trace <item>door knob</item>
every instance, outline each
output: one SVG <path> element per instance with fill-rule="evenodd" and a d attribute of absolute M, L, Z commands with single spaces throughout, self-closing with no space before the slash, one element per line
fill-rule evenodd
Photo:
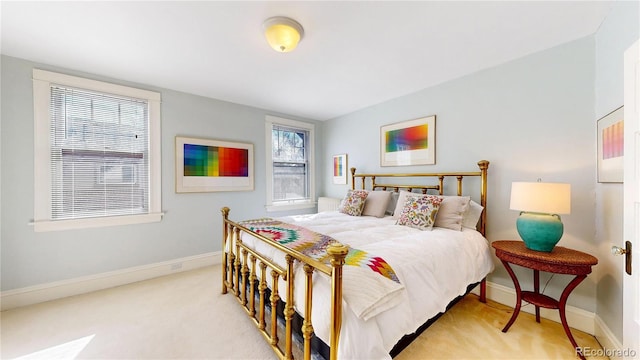
<path fill-rule="evenodd" d="M 627 274 L 631 275 L 632 269 L 632 245 L 630 241 L 626 241 L 625 244 L 625 248 L 621 248 L 617 246 L 612 246 L 611 249 L 611 253 L 614 255 L 625 255 L 625 270 Z"/>
<path fill-rule="evenodd" d="M 622 255 L 626 254 L 627 250 L 619 247 L 617 246 L 612 246 L 611 251 L 612 255 Z"/>

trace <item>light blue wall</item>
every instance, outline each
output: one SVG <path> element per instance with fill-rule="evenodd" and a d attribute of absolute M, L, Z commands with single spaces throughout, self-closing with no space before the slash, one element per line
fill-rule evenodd
<path fill-rule="evenodd" d="M 265 115 L 288 116 L 249 107 L 164 89 L 149 87 L 56 68 L 2 55 L 2 82 L 1 185 L 1 267 L 3 291 L 175 259 L 221 250 L 221 221 L 219 208 L 227 205 L 232 209 L 231 218 L 236 219 L 284 215 L 288 213 L 265 213 L 264 206 L 266 200 L 265 173 Z M 37 233 L 28 224 L 33 218 L 34 190 L 32 71 L 33 67 L 159 91 L 162 97 L 162 207 L 166 214 L 163 220 L 158 223 L 56 232 Z M 255 190 L 250 192 L 175 194 L 174 139 L 176 135 L 221 139 L 254 143 L 255 153 Z M 321 123 L 299 119 L 317 124 L 316 144 L 322 135 Z M 321 154 L 321 144 L 316 151 Z"/>
<path fill-rule="evenodd" d="M 534 181 L 538 178 L 548 182 L 569 182 L 572 187 L 572 212 L 563 216 L 565 233 L 559 244 L 591 253 L 596 251 L 594 218 L 595 160 L 594 91 L 595 39 L 591 36 L 488 69 L 328 121 L 325 127 L 324 143 L 326 158 L 333 154 L 347 153 L 349 164 L 365 172 L 429 172 L 459 170 L 475 171 L 477 161 L 483 159 L 491 161 L 489 169 L 487 235 L 490 240 L 519 239 L 514 225 L 519 212 L 509 210 L 510 185 L 514 181 Z M 379 133 L 381 125 L 436 114 L 436 165 L 411 167 L 380 168 L 379 162 Z M 595 311 L 596 277 L 589 277 L 577 288 L 569 299 L 569 303 L 589 311 Z M 545 292 L 557 298 L 570 278 L 556 275 Z M 496 270 L 489 279 L 501 285 L 514 286 L 501 264 L 496 263 Z M 347 186 L 331 185 L 328 173 L 323 180 L 325 195 L 341 197 Z M 530 271 L 517 269 L 525 286 L 532 286 Z M 543 285 L 548 278 L 541 274 Z"/>
<path fill-rule="evenodd" d="M 597 274 L 599 278 L 597 289 L 597 313 L 610 329 L 620 342 L 622 340 L 622 308 L 623 258 L 610 256 L 611 245 L 621 245 L 623 241 L 623 184 L 602 183 L 596 185 L 596 241 L 599 245 L 600 261 Z M 596 45 L 595 54 L 596 60 L 595 83 L 595 119 L 601 118 L 624 104 L 624 85 L 623 54 L 640 36 L 640 2 L 632 2 L 616 2 L 595 36 Z"/>

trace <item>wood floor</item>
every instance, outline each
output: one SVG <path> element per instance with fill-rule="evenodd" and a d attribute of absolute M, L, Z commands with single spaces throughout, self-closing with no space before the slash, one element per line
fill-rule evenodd
<path fill-rule="evenodd" d="M 514 312 L 512 307 L 489 301 L 485 304 L 481 303 L 476 295 L 470 294 L 465 297 L 449 311 L 443 315 L 399 355 L 394 359 L 399 360 L 422 359 L 578 359 L 572 346 L 565 334 L 561 324 L 544 318 L 537 324 L 534 315 L 521 311 L 516 321 L 506 333 L 500 332 Z M 594 336 L 572 328 L 572 334 L 580 347 L 592 349 L 592 355 L 598 355 L 598 350 L 602 349 Z M 587 356 L 588 359 L 605 359 L 607 357 Z"/>
<path fill-rule="evenodd" d="M 0 358 L 5 359 L 223 359 L 276 359 L 270 349 L 232 296 L 219 294 L 220 268 L 208 267 L 128 285 L 11 310 L 0 313 L 1 334 Z M 571 345 L 566 337 L 560 324 L 543 319 L 539 325 L 531 314 L 522 312 L 507 334 L 500 331 L 511 316 L 512 308 L 492 302 L 481 304 L 475 295 L 468 295 L 430 327 L 398 356 L 396 360 L 431 359 L 577 359 Z M 601 348 L 594 337 L 577 330 L 572 331 L 579 345 L 595 349 Z M 242 337 L 246 338 L 244 342 L 237 341 Z"/>

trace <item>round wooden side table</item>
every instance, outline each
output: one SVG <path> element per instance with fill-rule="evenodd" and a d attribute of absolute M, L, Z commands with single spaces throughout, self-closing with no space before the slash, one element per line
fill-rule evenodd
<path fill-rule="evenodd" d="M 525 301 L 534 305 L 536 321 L 540 323 L 540 307 L 559 310 L 561 321 L 565 332 L 571 343 L 581 359 L 585 360 L 584 355 L 573 337 L 567 322 L 565 311 L 567 300 L 570 294 L 586 277 L 592 271 L 592 267 L 598 263 L 597 258 L 585 253 L 563 247 L 557 246 L 550 252 L 541 252 L 527 249 L 522 241 L 501 240 L 492 242 L 496 255 L 501 261 L 514 283 L 517 298 L 515 307 L 511 318 L 501 332 L 507 332 L 518 316 L 521 308 L 521 302 Z M 543 271 L 556 274 L 576 275 L 574 279 L 564 289 L 559 300 L 554 299 L 539 292 L 539 271 Z M 533 270 L 534 282 L 534 291 L 522 291 L 518 280 L 510 265 L 514 264 Z"/>

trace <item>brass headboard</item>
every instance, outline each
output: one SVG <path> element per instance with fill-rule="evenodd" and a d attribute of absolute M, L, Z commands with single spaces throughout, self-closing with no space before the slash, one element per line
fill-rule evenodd
<path fill-rule="evenodd" d="M 457 182 L 457 196 L 463 196 L 463 179 L 466 177 L 480 177 L 480 205 L 484 207 L 478 226 L 478 231 L 484 235 L 486 230 L 487 188 L 487 172 L 489 165 L 489 161 L 485 160 L 481 160 L 477 164 L 480 170 L 475 172 L 453 172 L 431 173 L 407 173 L 399 174 L 387 173 L 365 174 L 356 174 L 356 168 L 351 167 L 352 189 L 356 189 L 356 178 L 361 178 L 361 185 L 362 189 L 366 189 L 366 179 L 371 178 L 371 190 L 379 189 L 384 190 L 399 191 L 400 189 L 410 191 L 418 190 L 424 194 L 429 190 L 437 190 L 439 195 L 444 195 L 444 182 L 445 178 L 456 178 Z M 376 182 L 376 178 L 437 178 L 437 184 L 398 184 L 380 183 Z"/>

